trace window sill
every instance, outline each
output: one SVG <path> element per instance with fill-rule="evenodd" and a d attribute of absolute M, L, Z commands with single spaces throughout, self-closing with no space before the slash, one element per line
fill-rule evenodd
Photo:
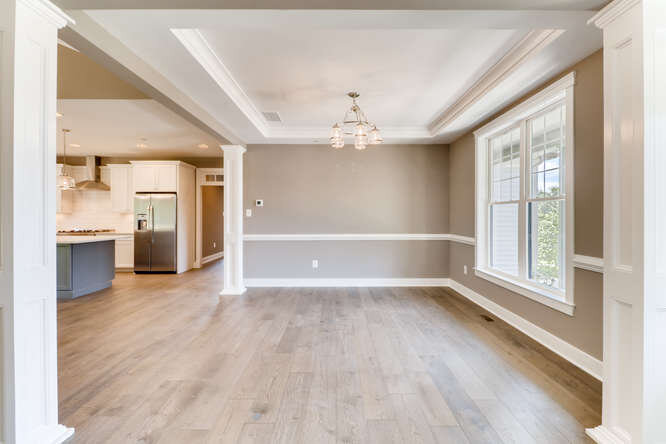
<path fill-rule="evenodd" d="M 488 270 L 475 269 L 475 275 L 486 280 L 547 306 L 570 316 L 574 315 L 575 305 L 565 301 L 557 295 L 546 291 L 536 286 L 532 286 L 523 282 L 517 280 L 511 279 Z"/>

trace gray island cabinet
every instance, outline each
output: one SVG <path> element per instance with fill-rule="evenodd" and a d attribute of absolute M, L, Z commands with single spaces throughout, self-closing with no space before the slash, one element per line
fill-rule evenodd
<path fill-rule="evenodd" d="M 106 288 L 110 287 L 115 276 L 115 240 L 124 239 L 128 236 L 106 236 L 57 236 L 57 298 L 62 299 L 73 299 Z"/>

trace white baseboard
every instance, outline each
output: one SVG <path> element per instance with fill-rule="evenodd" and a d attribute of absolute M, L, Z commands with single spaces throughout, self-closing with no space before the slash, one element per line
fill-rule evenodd
<path fill-rule="evenodd" d="M 245 279 L 245 287 L 444 287 L 449 286 L 449 278 L 288 278 L 284 279 L 280 278 L 254 278 Z"/>
<path fill-rule="evenodd" d="M 207 263 L 221 258 L 224 257 L 224 252 L 222 251 L 205 257 L 201 259 L 200 264 L 201 265 L 203 265 Z"/>
<path fill-rule="evenodd" d="M 630 437 L 626 436 L 627 437 L 619 436 L 614 433 L 606 427 L 601 425 L 594 428 L 590 428 L 586 429 L 586 434 L 592 438 L 596 443 L 601 444 L 625 444 L 631 442 Z"/>
<path fill-rule="evenodd" d="M 601 381 L 603 365 L 601 361 L 536 325 L 485 297 L 454 280 L 450 280 L 450 287 L 473 302 L 487 310 L 541 344 L 591 375 Z"/>

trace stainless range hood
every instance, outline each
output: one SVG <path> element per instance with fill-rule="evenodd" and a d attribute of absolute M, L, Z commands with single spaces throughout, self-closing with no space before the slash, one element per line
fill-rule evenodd
<path fill-rule="evenodd" d="M 101 174 L 100 172 L 101 158 L 94 156 L 86 156 L 86 167 L 88 180 L 78 182 L 75 189 L 83 191 L 92 190 L 98 190 L 109 191 L 111 187 L 101 182 Z"/>

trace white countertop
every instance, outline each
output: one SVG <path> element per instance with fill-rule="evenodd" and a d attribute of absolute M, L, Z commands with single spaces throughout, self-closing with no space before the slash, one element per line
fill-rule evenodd
<path fill-rule="evenodd" d="M 58 245 L 66 245 L 87 243 L 107 241 L 114 240 L 132 240 L 134 236 L 127 234 L 115 234 L 109 233 L 102 235 L 73 235 L 75 236 L 60 235 L 56 236 L 56 240 Z"/>

